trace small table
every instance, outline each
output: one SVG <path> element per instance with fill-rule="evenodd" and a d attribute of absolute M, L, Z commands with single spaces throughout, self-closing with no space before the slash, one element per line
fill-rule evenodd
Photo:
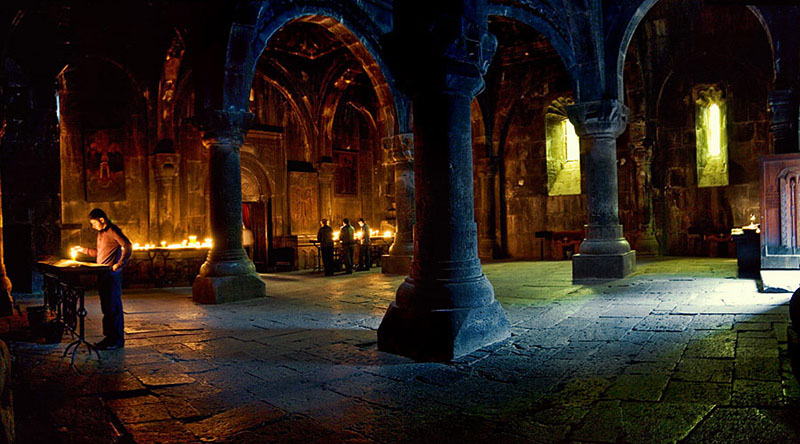
<path fill-rule="evenodd" d="M 63 354 L 64 358 L 72 350 L 71 363 L 74 367 L 75 354 L 81 344 L 86 345 L 90 357 L 93 350 L 100 360 L 99 353 L 94 346 L 85 340 L 85 318 L 87 314 L 84 301 L 86 287 L 95 285 L 98 277 L 102 273 L 110 271 L 111 267 L 106 265 L 63 259 L 47 259 L 37 263 L 36 267 L 44 274 L 44 305 L 56 314 L 56 321 L 61 323 L 70 333 L 76 339 L 67 346 Z"/>

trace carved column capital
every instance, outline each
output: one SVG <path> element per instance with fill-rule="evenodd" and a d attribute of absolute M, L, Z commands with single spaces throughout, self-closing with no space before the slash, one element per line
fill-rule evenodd
<path fill-rule="evenodd" d="M 610 135 L 616 138 L 627 128 L 630 111 L 622 102 L 613 99 L 578 103 L 567 107 L 567 112 L 569 119 L 575 128 L 576 134 L 580 137 L 601 137 Z"/>
<path fill-rule="evenodd" d="M 769 93 L 769 106 L 771 113 L 771 117 L 770 130 L 773 134 L 774 152 L 779 153 L 797 152 L 797 133 L 798 99 L 793 89 L 783 89 L 781 90 L 774 90 Z"/>
<path fill-rule="evenodd" d="M 218 146 L 222 145 L 234 147 L 236 150 L 242 145 L 248 128 L 254 116 L 252 113 L 238 110 L 215 110 L 207 109 L 202 112 L 199 120 L 200 124 L 200 128 L 203 133 L 203 143 L 205 147 Z"/>
<path fill-rule="evenodd" d="M 155 178 L 158 180 L 162 180 L 171 179 L 177 176 L 179 172 L 180 158 L 180 154 L 176 153 L 158 153 L 153 155 L 153 162 Z"/>
<path fill-rule="evenodd" d="M 321 183 L 330 183 L 333 181 L 334 175 L 336 168 L 335 164 L 331 162 L 319 162 L 317 170 L 318 174 L 318 178 Z"/>
<path fill-rule="evenodd" d="M 403 133 L 381 139 L 385 150 L 388 151 L 389 163 L 393 165 L 402 164 L 413 164 L 414 158 L 414 138 L 413 133 Z"/>

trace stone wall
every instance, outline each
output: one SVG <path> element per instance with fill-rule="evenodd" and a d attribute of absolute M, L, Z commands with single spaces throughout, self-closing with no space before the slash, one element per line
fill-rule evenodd
<path fill-rule="evenodd" d="M 632 46 L 638 50 L 642 63 L 644 89 L 657 93 L 650 95 L 645 114 L 650 136 L 655 140 L 653 159 L 653 195 L 655 210 L 655 220 L 662 252 L 671 255 L 719 255 L 713 244 L 701 241 L 701 235 L 691 233 L 729 233 L 730 228 L 747 224 L 751 214 L 759 215 L 758 156 L 770 152 L 767 99 L 771 86 L 771 64 L 769 46 L 763 29 L 753 14 L 745 8 L 718 7 L 663 1 L 651 10 L 634 37 Z M 723 90 L 727 104 L 728 170 L 729 185 L 714 187 L 698 187 L 696 164 L 695 105 L 697 87 L 714 84 Z"/>
<path fill-rule="evenodd" d="M 540 239 L 535 238 L 536 231 L 582 231 L 586 219 L 584 183 L 580 195 L 548 196 L 547 182 L 545 113 L 549 105 L 559 97 L 572 97 L 570 81 L 564 66 L 549 43 L 534 31 L 517 22 L 492 18 L 489 30 L 498 36 L 499 44 L 498 52 L 486 77 L 487 89 L 479 99 L 484 107 L 484 117 L 490 130 L 493 151 L 498 158 L 498 202 L 499 208 L 498 239 L 506 248 L 505 253 L 514 258 L 540 258 Z M 561 257 L 560 251 L 545 252 L 545 257 L 552 256 Z"/>

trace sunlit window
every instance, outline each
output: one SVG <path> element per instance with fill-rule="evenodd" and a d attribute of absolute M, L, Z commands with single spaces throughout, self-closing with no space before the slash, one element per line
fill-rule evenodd
<path fill-rule="evenodd" d="M 707 120 L 706 136 L 709 156 L 719 156 L 721 151 L 720 146 L 720 113 L 719 106 L 715 103 L 713 103 L 706 108 Z"/>
<path fill-rule="evenodd" d="M 695 120 L 697 172 L 697 187 L 715 187 L 728 185 L 728 161 L 726 115 L 726 103 L 723 91 L 715 86 L 706 86 L 694 90 L 695 102 Z"/>
<path fill-rule="evenodd" d="M 581 193 L 580 156 L 580 148 L 579 139 L 572 124 L 567 118 L 566 107 L 574 103 L 571 98 L 559 98 L 549 106 L 545 117 L 546 131 L 546 152 L 548 183 L 548 195 L 552 196 L 567 195 L 576 195 Z"/>

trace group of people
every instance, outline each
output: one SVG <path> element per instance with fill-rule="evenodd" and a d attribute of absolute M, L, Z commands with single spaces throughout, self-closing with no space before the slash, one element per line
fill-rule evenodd
<path fill-rule="evenodd" d="M 370 228 L 363 218 L 359 218 L 358 222 L 361 232 L 361 236 L 358 240 L 355 235 L 355 229 L 350 223 L 349 218 L 344 218 L 339 234 L 339 240 L 342 246 L 342 258 L 345 268 L 345 274 L 352 274 L 354 263 L 355 244 L 360 242 L 359 257 L 359 264 L 356 271 L 366 271 L 370 269 L 371 260 L 370 247 Z M 320 221 L 320 228 L 317 234 L 317 239 L 320 245 L 321 252 L 325 276 L 330 276 L 334 274 L 334 235 L 333 230 L 328 224 L 327 218 Z"/>

